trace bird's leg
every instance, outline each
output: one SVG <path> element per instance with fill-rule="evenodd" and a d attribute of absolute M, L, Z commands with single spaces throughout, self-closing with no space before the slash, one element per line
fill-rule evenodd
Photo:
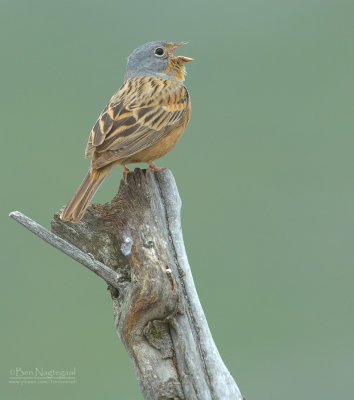
<path fill-rule="evenodd" d="M 129 171 L 130 173 L 129 167 L 128 169 L 126 165 L 123 165 L 123 173 L 124 183 L 127 184 L 127 178 Z"/>
<path fill-rule="evenodd" d="M 148 162 L 149 167 L 148 170 L 151 170 L 155 172 L 164 170 L 167 169 L 163 167 L 161 168 L 157 167 L 151 160 L 150 162 Z"/>

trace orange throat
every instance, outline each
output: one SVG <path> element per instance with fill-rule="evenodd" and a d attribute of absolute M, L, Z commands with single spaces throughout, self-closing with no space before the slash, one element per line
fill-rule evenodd
<path fill-rule="evenodd" d="M 176 58 L 172 58 L 169 60 L 169 64 L 165 72 L 166 74 L 170 74 L 171 75 L 182 82 L 184 81 L 186 72 L 185 68 L 184 63 Z"/>

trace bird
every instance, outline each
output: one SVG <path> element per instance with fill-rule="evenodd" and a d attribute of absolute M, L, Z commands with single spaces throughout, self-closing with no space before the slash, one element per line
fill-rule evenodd
<path fill-rule="evenodd" d="M 123 166 L 123 173 L 125 182 L 129 170 L 126 164 L 142 162 L 148 164 L 148 170 L 155 172 L 163 169 L 156 166 L 153 161 L 163 156 L 173 148 L 185 130 L 190 119 L 191 111 L 191 105 L 189 93 L 183 83 L 186 75 L 185 63 L 193 60 L 192 58 L 174 55 L 174 51 L 179 47 L 189 42 L 182 42 L 154 41 L 146 43 L 135 49 L 128 57 L 123 84 L 112 97 L 100 115 L 91 131 L 85 151 L 85 158 L 92 157 L 90 168 L 78 189 L 60 215 L 61 221 L 76 223 L 81 220 L 92 198 L 104 179 L 114 166 L 119 164 Z"/>

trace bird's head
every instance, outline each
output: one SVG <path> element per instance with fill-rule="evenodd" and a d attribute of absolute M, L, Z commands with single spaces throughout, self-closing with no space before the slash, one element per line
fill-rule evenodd
<path fill-rule="evenodd" d="M 133 51 L 128 58 L 125 80 L 135 76 L 146 75 L 151 75 L 160 76 L 166 79 L 174 79 L 183 82 L 185 74 L 185 63 L 193 60 L 192 58 L 181 56 L 175 56 L 174 53 L 175 49 L 187 43 L 188 42 L 174 42 L 158 41 L 144 44 Z"/>

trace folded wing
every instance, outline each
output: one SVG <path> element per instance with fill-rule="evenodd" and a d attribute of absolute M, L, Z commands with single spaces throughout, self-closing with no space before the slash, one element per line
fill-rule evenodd
<path fill-rule="evenodd" d="M 92 129 L 86 149 L 85 156 L 89 157 L 93 155 L 92 168 L 100 168 L 115 161 L 123 160 L 149 147 L 167 135 L 175 128 L 188 122 L 190 111 L 190 104 L 187 90 L 181 83 L 156 77 L 146 77 L 137 77 L 127 80 L 124 84 L 112 98 L 101 114 L 98 120 Z"/>

